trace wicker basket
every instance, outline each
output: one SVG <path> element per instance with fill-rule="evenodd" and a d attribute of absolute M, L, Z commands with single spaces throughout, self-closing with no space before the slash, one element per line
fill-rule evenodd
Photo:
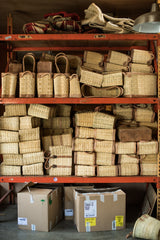
<path fill-rule="evenodd" d="M 104 128 L 109 129 L 113 129 L 115 124 L 115 116 L 114 116 L 107 114 L 99 112 L 95 112 L 94 114 L 93 123 L 93 128 L 99 128 L 106 129 Z"/>
<path fill-rule="evenodd" d="M 43 168 L 43 163 L 35 163 L 37 164 L 26 165 L 22 167 L 22 174 L 25 175 L 31 175 L 35 176 L 36 175 L 40 176 L 44 175 Z"/>
<path fill-rule="evenodd" d="M 69 93 L 69 97 L 74 98 L 79 98 L 83 95 L 81 95 L 80 82 L 77 74 L 72 74 L 70 77 L 70 82 Z"/>
<path fill-rule="evenodd" d="M 57 167 L 55 168 L 51 168 L 49 171 L 49 175 L 52 176 L 71 176 L 72 174 L 72 168 L 70 167 Z"/>
<path fill-rule="evenodd" d="M 19 73 L 19 97 L 24 98 L 31 98 L 35 97 L 35 73 L 28 71 L 23 72 Z"/>
<path fill-rule="evenodd" d="M 4 154 L 3 157 L 3 165 L 10 165 L 19 166 L 23 165 L 23 156 L 19 154 L 13 154 L 15 155 L 11 154 Z"/>
<path fill-rule="evenodd" d="M 113 153 L 115 152 L 115 142 L 113 141 L 109 141 L 95 140 L 94 145 L 94 151 L 97 152 Z"/>
<path fill-rule="evenodd" d="M 98 152 L 96 154 L 96 165 L 115 165 L 115 154 L 110 153 Z"/>
<path fill-rule="evenodd" d="M 33 140 L 35 141 L 30 141 L 20 142 L 19 145 L 20 153 L 22 154 L 27 153 L 40 152 L 41 150 L 40 140 Z"/>
<path fill-rule="evenodd" d="M 157 163 L 158 155 L 156 154 L 150 154 L 146 155 L 140 155 L 140 163 Z"/>
<path fill-rule="evenodd" d="M 151 65 L 152 62 L 154 58 L 154 56 L 153 52 L 149 51 L 136 49 L 132 49 L 131 52 L 131 54 L 132 62 L 137 63 Z"/>
<path fill-rule="evenodd" d="M 93 124 L 94 112 L 85 112 L 83 113 L 76 113 L 75 116 L 75 124 L 76 126 L 89 127 L 93 127 Z"/>
<path fill-rule="evenodd" d="M 81 57 L 74 55 L 67 55 L 69 62 L 70 74 L 74 74 L 74 73 L 78 74 L 79 77 L 80 75 L 80 68 L 82 65 L 82 61 Z"/>
<path fill-rule="evenodd" d="M 0 130 L 0 143 L 15 143 L 19 142 L 19 136 L 18 132 L 10 131 Z"/>
<path fill-rule="evenodd" d="M 42 143 L 43 151 L 49 151 L 49 147 L 53 145 L 52 142 L 52 137 L 50 136 L 43 136 L 42 139 Z"/>
<path fill-rule="evenodd" d="M 103 88 L 99 88 L 90 86 L 83 84 L 81 87 L 81 91 L 83 96 L 86 97 L 90 98 L 91 97 L 103 97 L 114 98 L 119 97 L 123 95 L 123 88 L 121 87 L 115 86 Z"/>
<path fill-rule="evenodd" d="M 88 177 L 95 176 L 95 166 L 91 166 L 79 165 L 75 165 L 75 176 L 85 176 L 83 177 L 87 176 Z"/>
<path fill-rule="evenodd" d="M 19 152 L 19 150 L 18 143 L 1 143 L 0 146 L 0 154 L 18 154 Z"/>
<path fill-rule="evenodd" d="M 130 164 L 122 164 L 118 166 L 119 170 L 119 175 L 122 176 L 135 176 L 139 175 L 139 164 L 134 164 L 128 163 Z"/>
<path fill-rule="evenodd" d="M 149 154 L 157 154 L 158 152 L 158 142 L 156 141 L 151 141 L 147 142 L 138 142 L 137 145 L 137 153 L 138 155 Z"/>
<path fill-rule="evenodd" d="M 37 87 L 38 97 L 53 97 L 53 80 L 52 73 L 38 73 L 37 76 Z"/>
<path fill-rule="evenodd" d="M 102 176 L 100 177 L 107 176 L 118 176 L 118 166 L 97 166 L 97 176 Z"/>
<path fill-rule="evenodd" d="M 5 111 L 4 115 L 5 117 L 16 116 L 23 116 L 27 115 L 26 105 L 24 104 L 6 104 L 5 107 Z"/>
<path fill-rule="evenodd" d="M 118 72 L 109 72 L 103 75 L 103 78 L 102 87 L 119 86 L 123 86 L 123 75 L 122 70 L 120 73 L 120 71 Z"/>
<path fill-rule="evenodd" d="M 0 117 L 0 129 L 5 130 L 18 131 L 19 129 L 19 117 Z"/>
<path fill-rule="evenodd" d="M 73 128 L 67 128 L 63 129 L 53 129 L 53 130 L 51 135 L 55 135 L 66 134 L 73 134 Z"/>
<path fill-rule="evenodd" d="M 111 50 L 109 50 L 107 58 L 107 62 L 108 62 L 124 66 L 128 66 L 129 62 L 131 62 L 131 57 L 126 54 L 119 52 Z"/>
<path fill-rule="evenodd" d="M 95 165 L 95 153 L 91 152 L 74 152 L 74 164 L 81 165 Z"/>
<path fill-rule="evenodd" d="M 152 65 L 140 64 L 134 63 L 130 63 L 129 66 L 130 72 L 137 72 L 141 73 L 139 72 L 146 73 L 153 73 L 154 69 Z"/>
<path fill-rule="evenodd" d="M 28 111 L 28 115 L 34 116 L 37 117 L 44 119 L 48 119 L 50 115 L 50 107 L 44 106 L 46 105 L 36 104 L 30 104 Z"/>
<path fill-rule="evenodd" d="M 125 73 L 124 80 L 124 96 L 127 97 L 155 97 L 157 94 L 157 78 L 156 74 L 137 73 Z"/>
<path fill-rule="evenodd" d="M 22 72 L 22 64 L 20 63 L 16 60 L 11 60 L 11 62 L 9 64 L 9 72 L 12 73 L 17 73 Z"/>
<path fill-rule="evenodd" d="M 52 121 L 52 128 L 55 129 L 70 128 L 71 121 L 70 117 L 55 117 L 57 118 L 53 118 Z"/>
<path fill-rule="evenodd" d="M 116 145 L 116 154 L 136 154 L 136 142 L 117 142 Z"/>
<path fill-rule="evenodd" d="M 51 145 L 56 146 L 70 146 L 71 148 L 72 144 L 72 134 L 63 134 L 61 135 L 56 135 L 52 136 L 52 142 L 53 144 Z"/>
<path fill-rule="evenodd" d="M 8 176 L 6 175 L 10 176 L 14 176 L 21 175 L 21 166 L 8 166 L 1 164 L 0 167 L 0 175 L 3 175 L 1 176 L 5 175 Z"/>
<path fill-rule="evenodd" d="M 141 164 L 140 165 L 140 175 L 145 176 L 157 176 L 157 172 L 158 168 L 157 167 L 157 163 L 143 163 Z"/>
<path fill-rule="evenodd" d="M 93 71 L 98 73 L 102 73 L 104 69 L 104 67 L 99 65 L 100 64 L 96 64 L 84 62 L 83 65 L 84 68 L 90 71 Z"/>
<path fill-rule="evenodd" d="M 93 139 L 89 139 L 75 138 L 73 141 L 73 150 L 76 151 L 89 152 L 93 152 L 94 142 L 94 140 Z"/>
<path fill-rule="evenodd" d="M 41 123 L 41 122 L 40 118 L 29 116 L 23 116 L 25 117 L 20 117 L 20 130 L 30 129 L 38 127 L 40 127 Z"/>
<path fill-rule="evenodd" d="M 58 104 L 56 107 L 56 116 L 59 117 L 70 117 L 71 111 L 72 106 L 68 105 Z"/>
<path fill-rule="evenodd" d="M 103 76 L 102 74 L 90 71 L 84 68 L 81 68 L 81 75 L 80 82 L 85 84 L 88 85 L 97 87 L 101 87 L 102 86 Z"/>
<path fill-rule="evenodd" d="M 38 163 L 43 163 L 44 161 L 44 153 L 41 151 L 42 152 L 30 153 L 23 154 L 23 165 L 28 165 Z"/>
<path fill-rule="evenodd" d="M 135 106 L 136 108 L 134 110 L 134 117 L 137 122 L 146 122 L 151 123 L 155 121 L 155 112 L 154 112 L 152 107 L 150 106 L 137 105 Z"/>
<path fill-rule="evenodd" d="M 50 114 L 49 118 L 57 117 L 56 116 L 56 105 L 52 106 L 54 105 L 50 105 Z"/>
<path fill-rule="evenodd" d="M 117 119 L 128 120 L 132 120 L 133 118 L 133 110 L 132 105 L 126 104 L 123 105 L 115 104 L 113 110 L 113 112 Z"/>
<path fill-rule="evenodd" d="M 75 130 L 75 137 L 78 138 L 94 138 L 95 133 L 93 128 L 80 127 L 76 127 Z"/>
<path fill-rule="evenodd" d="M 38 140 L 40 139 L 40 128 L 38 127 L 36 128 L 29 129 L 19 130 L 19 138 L 21 142 L 27 141 Z"/>
<path fill-rule="evenodd" d="M 39 60 L 41 61 L 38 61 L 37 66 L 37 73 L 52 73 L 52 61 L 43 60 Z"/>
<path fill-rule="evenodd" d="M 49 148 L 51 155 L 52 157 L 52 155 L 57 156 L 72 157 L 72 147 L 64 146 L 50 146 Z"/>
<path fill-rule="evenodd" d="M 100 53 L 91 51 L 84 51 L 83 61 L 86 63 L 88 63 L 98 65 L 103 65 L 104 55 Z"/>
<path fill-rule="evenodd" d="M 1 97 L 4 98 L 14 98 L 16 93 L 17 78 L 17 74 L 13 73 L 9 73 L 10 72 L 6 73 L 1 73 L 1 82 L 2 88 Z"/>
<path fill-rule="evenodd" d="M 118 164 L 139 164 L 139 160 L 140 161 L 137 155 L 119 155 L 118 158 Z"/>
<path fill-rule="evenodd" d="M 107 72 L 113 72 L 122 71 L 126 72 L 130 69 L 129 68 L 128 66 L 124 66 L 116 64 L 115 64 L 108 62 L 104 62 L 104 71 Z"/>
<path fill-rule="evenodd" d="M 64 158 L 59 157 L 57 158 L 51 158 L 49 161 L 49 167 L 53 167 L 51 166 L 56 167 L 56 166 L 59 167 L 72 167 L 72 157 L 68 157 Z"/>

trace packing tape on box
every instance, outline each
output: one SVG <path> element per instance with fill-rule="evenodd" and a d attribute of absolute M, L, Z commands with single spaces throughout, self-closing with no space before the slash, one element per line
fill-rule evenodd
<path fill-rule="evenodd" d="M 118 195 L 115 193 L 113 193 L 113 200 L 114 202 L 118 200 Z"/>
<path fill-rule="evenodd" d="M 102 193 L 100 196 L 100 201 L 103 202 L 104 202 L 104 195 Z"/>
<path fill-rule="evenodd" d="M 34 203 L 33 197 L 29 188 L 28 186 L 27 189 L 30 195 L 30 203 Z"/>
<path fill-rule="evenodd" d="M 35 224 L 31 224 L 31 229 L 32 231 L 36 231 L 36 225 Z"/>
<path fill-rule="evenodd" d="M 86 200 L 89 201 L 90 199 L 91 198 L 87 195 L 85 195 Z"/>
<path fill-rule="evenodd" d="M 90 226 L 90 222 L 86 222 L 86 232 L 90 232 L 91 231 Z"/>

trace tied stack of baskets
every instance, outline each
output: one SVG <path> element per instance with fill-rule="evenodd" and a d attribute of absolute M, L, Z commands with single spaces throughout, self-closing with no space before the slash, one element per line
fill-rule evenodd
<path fill-rule="evenodd" d="M 42 121 L 43 127 L 42 131 L 43 129 L 42 143 L 43 149 L 45 152 L 46 157 L 45 168 L 49 174 L 49 175 L 54 176 L 68 176 L 72 175 L 72 137 L 73 129 L 69 126 L 71 126 L 71 120 L 70 116 L 71 112 L 71 106 L 67 105 L 58 105 L 52 107 L 52 114 L 49 119 L 45 120 Z"/>
<path fill-rule="evenodd" d="M 157 131 L 157 123 L 155 120 L 155 113 L 153 109 L 152 105 L 145 105 L 141 104 L 139 105 L 116 105 L 113 111 L 117 119 L 117 135 L 119 140 L 116 144 L 116 154 L 118 155 L 118 159 L 119 175 L 123 176 L 146 175 L 157 175 L 157 156 L 158 152 Z"/>
<path fill-rule="evenodd" d="M 73 147 L 74 154 L 75 174 L 77 176 L 96 176 L 96 165 L 97 167 L 97 176 L 118 176 L 118 170 L 116 165 L 115 167 L 115 128 L 114 130 L 115 122 L 115 117 L 106 113 L 95 111 L 97 112 L 77 112 L 75 115 L 75 137 Z"/>

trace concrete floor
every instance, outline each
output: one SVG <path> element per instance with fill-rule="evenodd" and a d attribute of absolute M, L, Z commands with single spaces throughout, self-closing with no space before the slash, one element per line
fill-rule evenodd
<path fill-rule="evenodd" d="M 105 240 L 125 240 L 126 235 L 130 232 L 132 231 L 134 223 L 127 223 L 126 229 L 125 230 L 115 231 L 97 232 L 87 233 L 78 233 L 75 226 L 72 221 L 61 221 L 52 231 L 47 233 L 45 232 L 34 232 L 26 230 L 22 230 L 18 229 L 17 224 L 17 210 L 16 205 L 10 205 L 6 207 L 1 206 L 0 211 L 0 240 L 43 240 L 41 239 L 50 240 L 83 240 Z M 132 237 L 128 239 L 133 239 Z"/>

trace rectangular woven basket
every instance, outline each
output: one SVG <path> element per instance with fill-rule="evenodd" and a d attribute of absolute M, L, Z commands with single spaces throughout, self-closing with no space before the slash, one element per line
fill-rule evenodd
<path fill-rule="evenodd" d="M 124 105 L 116 104 L 113 106 L 113 113 L 119 121 L 119 119 L 126 120 L 132 120 L 134 115 L 133 114 L 133 107 L 131 105 L 127 104 Z"/>
<path fill-rule="evenodd" d="M 87 127 L 93 127 L 94 112 L 86 112 L 82 113 L 76 113 L 75 116 L 75 124 L 76 126 Z"/>
<path fill-rule="evenodd" d="M 83 61 L 86 63 L 94 64 L 98 65 L 102 65 L 103 64 L 104 56 L 103 54 L 97 52 L 89 51 L 84 51 Z"/>
<path fill-rule="evenodd" d="M 23 154 L 23 165 L 28 165 L 38 163 L 43 163 L 44 161 L 44 153 L 41 151 L 42 152 L 30 153 Z"/>
<path fill-rule="evenodd" d="M 86 62 L 84 62 L 83 65 L 84 68 L 90 71 L 93 71 L 98 73 L 102 73 L 104 69 L 104 67 L 99 65 L 99 64 L 90 63 Z"/>
<path fill-rule="evenodd" d="M 44 105 L 38 104 L 30 104 L 28 111 L 28 115 L 34 116 L 37 117 L 44 119 L 48 119 L 50 115 L 50 107 Z"/>
<path fill-rule="evenodd" d="M 19 129 L 19 117 L 0 117 L 0 128 L 1 130 L 5 130 L 18 131 Z"/>
<path fill-rule="evenodd" d="M 72 134 L 73 132 L 73 128 L 59 129 L 52 129 L 48 128 L 47 130 L 47 128 L 43 128 L 42 130 L 42 134 L 43 136 L 54 135 L 68 134 Z"/>
<path fill-rule="evenodd" d="M 71 121 L 70 117 L 57 117 L 53 118 L 51 122 L 52 122 L 51 125 L 52 123 L 52 128 L 55 129 L 70 128 L 71 122 Z"/>
<path fill-rule="evenodd" d="M 26 165 L 22 167 L 22 174 L 25 175 L 29 175 L 36 176 L 34 175 L 40 176 L 44 175 L 43 168 L 43 163 L 35 163 L 37 164 Z"/>
<path fill-rule="evenodd" d="M 53 158 L 52 160 L 52 157 L 49 161 L 49 167 L 52 167 L 50 166 L 56 165 L 58 167 L 64 166 L 65 167 L 72 167 L 72 157 L 67 157 L 63 158 L 59 157 L 57 158 Z"/>
<path fill-rule="evenodd" d="M 102 74 L 90 71 L 84 68 L 81 68 L 81 75 L 80 82 L 85 84 L 88 85 L 97 87 L 101 87 L 102 86 L 103 76 Z"/>
<path fill-rule="evenodd" d="M 155 121 L 155 113 L 151 107 L 144 108 L 140 107 L 135 109 L 134 110 L 134 117 L 137 122 L 146 122 L 151 123 Z"/>
<path fill-rule="evenodd" d="M 140 155 L 140 163 L 157 163 L 158 157 L 158 155 L 156 154 L 147 154 L 149 155 L 143 154 L 145 155 Z"/>
<path fill-rule="evenodd" d="M 89 139 L 75 138 L 73 141 L 73 150 L 75 151 L 79 151 L 86 152 L 84 151 L 89 152 L 93 152 L 94 148 L 94 141 L 93 139 Z"/>
<path fill-rule="evenodd" d="M 95 165 L 95 153 L 93 152 L 74 152 L 74 164 L 81 165 Z"/>
<path fill-rule="evenodd" d="M 56 135 L 52 136 L 52 145 L 55 146 L 70 146 L 71 148 L 72 144 L 72 134 L 63 134 L 61 135 Z"/>
<path fill-rule="evenodd" d="M 59 104 L 57 105 L 56 106 L 56 116 L 59 117 L 70 117 L 71 111 L 72 106 L 69 105 Z"/>
<path fill-rule="evenodd" d="M 4 116 L 6 117 L 19 116 L 23 116 L 27 115 L 26 104 L 6 104 L 5 107 L 5 111 Z"/>
<path fill-rule="evenodd" d="M 21 166 L 8 166 L 1 164 L 0 167 L 0 174 L 1 176 L 5 175 L 6 176 L 14 176 L 21 175 Z"/>
<path fill-rule="evenodd" d="M 41 151 L 41 147 L 40 140 L 33 140 L 35 141 L 31 141 L 19 142 L 19 146 L 20 152 L 21 154 L 28 153 L 39 152 Z"/>
<path fill-rule="evenodd" d="M 157 169 L 158 171 L 157 167 L 157 163 L 143 163 L 141 164 L 140 165 L 140 175 L 145 176 L 157 176 Z"/>
<path fill-rule="evenodd" d="M 145 50 L 133 49 L 131 51 L 131 55 L 132 61 L 133 63 L 137 63 L 151 65 L 153 58 L 154 60 L 154 56 L 153 52 Z"/>
<path fill-rule="evenodd" d="M 35 74 L 34 72 L 27 71 L 19 73 L 19 97 L 22 98 L 31 98 L 35 97 Z"/>
<path fill-rule="evenodd" d="M 18 143 L 0 143 L 0 154 L 18 154 L 19 152 L 19 148 Z"/>
<path fill-rule="evenodd" d="M 113 129 L 115 124 L 115 116 L 114 116 L 107 114 L 99 112 L 95 112 L 94 114 L 93 121 L 93 128 L 99 128 L 106 129 L 104 128 L 109 129 Z"/>
<path fill-rule="evenodd" d="M 52 176 L 71 176 L 72 174 L 72 168 L 70 167 L 64 167 L 66 168 L 62 167 L 58 167 L 54 168 L 51 168 L 49 171 L 49 175 Z"/>
<path fill-rule="evenodd" d="M 97 176 L 102 176 L 100 177 L 107 176 L 118 176 L 118 166 L 114 165 L 116 166 L 97 166 Z"/>
<path fill-rule="evenodd" d="M 59 156 L 72 157 L 72 147 L 64 146 L 50 146 L 49 148 L 51 155 Z"/>
<path fill-rule="evenodd" d="M 37 128 L 33 128 L 29 129 L 19 130 L 19 136 L 20 142 L 26 141 L 39 140 L 40 138 L 40 129 L 38 126 Z"/>
<path fill-rule="evenodd" d="M 23 129 L 29 129 L 33 128 L 40 127 L 41 123 L 41 119 L 36 117 L 28 116 L 23 116 L 25 117 L 20 117 L 20 127 L 21 131 Z"/>
<path fill-rule="evenodd" d="M 120 65 L 108 62 L 104 62 L 104 72 L 110 72 L 125 71 L 125 72 L 129 71 L 129 67 L 127 66 Z"/>
<path fill-rule="evenodd" d="M 136 142 L 116 142 L 116 154 L 128 154 L 126 155 L 131 154 L 136 154 Z"/>
<path fill-rule="evenodd" d="M 122 53 L 117 51 L 109 50 L 107 57 L 107 62 L 108 62 L 124 66 L 128 66 L 129 62 L 131 61 L 131 57 L 126 54 Z"/>
<path fill-rule="evenodd" d="M 20 154 L 4 154 L 3 157 L 3 165 L 7 165 L 22 166 L 23 164 L 23 156 Z"/>
<path fill-rule="evenodd" d="M 138 142 L 137 145 L 137 153 L 138 155 L 147 154 L 157 154 L 158 152 L 158 142 L 156 141 L 151 141 L 147 142 Z"/>
<path fill-rule="evenodd" d="M 95 140 L 94 143 L 94 151 L 97 152 L 113 153 L 115 152 L 115 142 L 113 141 L 107 141 L 99 140 Z"/>
<path fill-rule="evenodd" d="M 122 176 L 135 176 L 139 175 L 139 164 L 134 164 L 128 163 L 130 164 L 125 163 L 127 164 L 123 164 L 118 166 L 119 170 L 119 175 Z"/>
<path fill-rule="evenodd" d="M 123 73 L 121 72 L 109 72 L 105 74 L 104 73 L 103 78 L 102 87 L 117 86 L 123 86 Z"/>
<path fill-rule="evenodd" d="M 95 166 L 91 166 L 79 165 L 75 165 L 75 176 L 85 176 L 83 177 L 87 176 L 88 177 L 95 176 Z"/>
<path fill-rule="evenodd" d="M 152 65 L 143 64 L 131 63 L 129 65 L 130 72 L 138 72 L 149 73 L 153 73 L 154 69 Z"/>
<path fill-rule="evenodd" d="M 97 152 L 96 155 L 96 165 L 105 165 L 103 166 L 108 165 L 115 165 L 115 154 L 102 152 Z"/>
<path fill-rule="evenodd" d="M 49 151 L 49 147 L 53 145 L 52 142 L 52 137 L 50 136 L 44 136 L 40 139 L 42 139 L 42 143 L 43 151 Z"/>
<path fill-rule="evenodd" d="M 17 78 L 17 74 L 15 73 L 11 73 L 7 72 L 9 73 L 1 73 L 1 82 L 2 88 L 1 97 L 4 98 L 14 98 L 16 94 Z"/>
<path fill-rule="evenodd" d="M 119 155 L 118 158 L 118 164 L 139 164 L 139 160 L 140 161 L 137 155 L 129 155 L 123 154 L 125 155 Z"/>
<path fill-rule="evenodd" d="M 47 73 L 47 72 L 45 73 L 38 73 L 37 76 L 37 87 L 38 97 L 53 97 L 53 80 L 52 73 Z"/>
<path fill-rule="evenodd" d="M 0 143 L 5 143 L 9 142 L 7 143 L 11 142 L 9 143 L 14 143 L 19 142 L 19 136 L 18 132 L 11 131 L 1 130 L 0 131 Z"/>

